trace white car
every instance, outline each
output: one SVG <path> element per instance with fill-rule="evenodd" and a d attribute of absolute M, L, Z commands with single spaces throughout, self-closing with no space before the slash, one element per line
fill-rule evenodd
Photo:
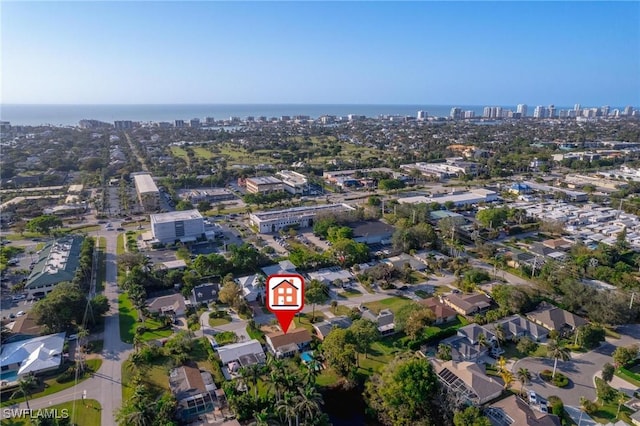
<path fill-rule="evenodd" d="M 68 336 L 67 340 L 69 341 L 73 341 L 77 340 L 78 336 L 77 334 L 72 334 Z"/>
<path fill-rule="evenodd" d="M 23 311 L 20 311 L 16 313 L 17 318 L 18 317 L 23 316 L 27 313 Z"/>

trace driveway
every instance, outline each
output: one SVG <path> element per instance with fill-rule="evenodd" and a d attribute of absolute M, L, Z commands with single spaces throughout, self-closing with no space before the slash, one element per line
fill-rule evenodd
<path fill-rule="evenodd" d="M 542 381 L 538 376 L 539 371 L 546 369 L 553 370 L 554 360 L 545 358 L 525 358 L 515 362 L 512 370 L 515 374 L 519 368 L 528 368 L 533 377 L 530 384 L 525 387 L 545 397 L 556 395 L 560 397 L 566 405 L 580 407 L 580 397 L 584 396 L 590 400 L 595 400 L 596 396 L 594 381 L 594 376 L 600 375 L 604 363 L 613 363 L 611 355 L 617 346 L 626 346 L 638 342 L 640 335 L 640 325 L 630 325 L 620 326 L 617 330 L 621 335 L 620 339 L 608 339 L 600 347 L 586 353 L 572 353 L 572 359 L 566 362 L 559 361 L 557 370 L 566 375 L 570 380 L 569 386 L 565 388 L 558 388 Z"/>

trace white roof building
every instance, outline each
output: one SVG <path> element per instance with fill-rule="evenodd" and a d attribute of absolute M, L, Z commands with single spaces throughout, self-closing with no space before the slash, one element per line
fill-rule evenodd
<path fill-rule="evenodd" d="M 266 358 L 263 348 L 258 340 L 255 339 L 244 342 L 220 346 L 216 350 L 224 366 L 232 362 L 239 362 L 241 366 L 255 364 L 264 362 Z"/>
<path fill-rule="evenodd" d="M 17 375 L 20 376 L 31 373 L 35 374 L 46 371 L 55 369 L 60 366 L 62 359 L 62 355 L 65 338 L 65 332 L 55 334 L 42 336 L 31 339 L 3 344 L 0 353 L 0 366 L 3 371 L 17 371 Z"/>

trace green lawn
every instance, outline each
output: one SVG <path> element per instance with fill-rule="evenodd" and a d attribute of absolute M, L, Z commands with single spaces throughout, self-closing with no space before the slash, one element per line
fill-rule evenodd
<path fill-rule="evenodd" d="M 189 158 L 186 151 L 182 148 L 177 146 L 172 146 L 171 145 L 170 150 L 173 156 L 183 159 L 188 164 L 190 163 Z"/>
<path fill-rule="evenodd" d="M 402 335 L 393 335 L 372 343 L 370 352 L 366 357 L 363 355 L 359 355 L 359 363 L 360 365 L 359 372 L 366 375 L 370 375 L 378 371 L 379 371 L 395 357 L 397 353 L 403 352 L 406 350 L 399 346 Z"/>
<path fill-rule="evenodd" d="M 43 376 L 43 383 L 39 389 L 34 389 L 38 392 L 35 392 L 29 396 L 30 400 L 39 398 L 59 392 L 68 388 L 72 387 L 76 384 L 76 380 L 71 380 L 61 383 L 60 383 L 55 379 L 61 375 L 57 373 L 55 374 L 47 375 Z M 22 396 L 13 399 L 9 399 L 16 389 L 12 389 L 2 393 L 2 400 L 0 406 L 8 406 L 16 403 L 20 403 L 24 401 L 24 397 Z M 99 369 L 103 361 L 99 359 L 86 360 L 86 362 L 88 369 L 95 372 Z M 87 371 L 83 376 L 78 377 L 78 384 L 90 377 Z M 69 367 L 73 366 L 70 362 Z"/>
<path fill-rule="evenodd" d="M 169 375 L 168 358 L 160 358 L 154 362 L 148 370 L 146 370 L 141 380 L 157 393 L 169 390 Z M 123 401 L 130 399 L 133 394 L 134 389 L 131 383 L 134 376 L 130 371 L 129 362 L 127 359 L 122 365 L 122 395 Z"/>
<path fill-rule="evenodd" d="M 192 147 L 193 151 L 196 157 L 196 158 L 209 159 L 213 158 L 214 154 L 210 151 L 203 147 Z"/>
<path fill-rule="evenodd" d="M 343 291 L 338 293 L 338 295 L 345 298 L 356 297 L 360 296 L 363 294 L 358 290 L 348 288 L 350 289 L 346 289 Z"/>
<path fill-rule="evenodd" d="M 410 299 L 402 297 L 391 297 L 389 298 L 380 300 L 380 301 L 366 303 L 365 306 L 372 311 L 377 314 L 384 309 L 389 309 L 395 313 L 404 306 L 412 302 Z"/>
<path fill-rule="evenodd" d="M 228 317 L 218 318 L 209 318 L 209 326 L 214 327 L 226 324 L 231 322 L 231 317 L 226 316 Z"/>
<path fill-rule="evenodd" d="M 322 370 L 320 374 L 316 377 L 316 381 L 317 385 L 322 386 L 330 386 L 335 384 L 340 378 L 335 372 L 332 368 L 327 368 Z"/>
<path fill-rule="evenodd" d="M 515 343 L 510 342 L 502 345 L 502 348 L 506 351 L 503 355 L 505 359 L 521 359 L 527 357 L 546 357 L 547 351 L 547 346 L 539 344 L 534 352 L 528 354 L 520 352 L 517 348 Z"/>
<path fill-rule="evenodd" d="M 299 313 L 294 318 L 294 322 L 297 327 L 303 327 L 310 331 L 310 333 L 314 333 L 313 325 L 310 320 L 312 314 L 303 313 Z M 320 322 L 320 321 L 324 320 L 324 316 L 318 309 L 315 313 L 316 322 Z"/>
<path fill-rule="evenodd" d="M 248 325 L 246 329 L 248 335 L 251 339 L 255 339 L 259 341 L 263 344 L 265 343 L 265 339 L 264 337 L 265 333 L 260 330 L 257 330 L 251 329 Z"/>
<path fill-rule="evenodd" d="M 61 404 L 54 405 L 47 407 L 48 413 L 55 413 L 61 417 L 67 417 L 71 423 L 80 426 L 101 426 L 101 405 L 96 399 L 88 399 L 84 400 L 78 399 L 78 400 L 66 402 Z M 4 419 L 4 417 L 2 422 L 3 426 L 23 426 L 35 424 L 28 419 Z M 36 416 L 36 409 L 32 415 Z"/>
<path fill-rule="evenodd" d="M 614 401 L 615 402 L 605 403 L 606 404 L 598 403 L 599 409 L 590 415 L 596 422 L 604 424 L 614 423 L 618 420 L 622 420 L 629 424 L 632 424 L 631 420 L 629 416 L 634 412 L 623 405 L 621 408 L 619 417 L 615 417 L 618 411 L 618 403 Z"/>
<path fill-rule="evenodd" d="M 172 327 L 164 328 L 163 324 L 151 318 L 145 320 L 144 324 L 138 322 L 138 316 L 136 310 L 125 292 L 118 296 L 119 308 L 119 318 L 120 334 L 122 341 L 129 343 L 133 343 L 133 338 L 135 334 L 137 327 L 143 325 L 148 329 L 142 335 L 143 341 L 147 341 L 169 337 L 173 332 Z"/>
<path fill-rule="evenodd" d="M 331 309 L 332 313 L 337 316 L 348 316 L 352 313 L 351 309 L 346 306 L 342 305 L 338 305 L 335 309 Z"/>
<path fill-rule="evenodd" d="M 640 386 L 640 375 L 637 374 L 627 369 L 618 369 L 615 371 L 615 375 L 623 379 L 636 386 Z"/>
<path fill-rule="evenodd" d="M 125 253 L 125 235 L 123 234 L 118 234 L 117 239 L 116 254 L 119 255 Z"/>

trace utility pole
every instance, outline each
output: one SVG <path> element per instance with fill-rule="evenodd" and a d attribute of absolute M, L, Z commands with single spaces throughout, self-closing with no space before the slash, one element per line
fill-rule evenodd
<path fill-rule="evenodd" d="M 633 292 L 632 293 L 629 307 L 630 311 L 632 309 L 635 295 L 635 291 Z"/>

